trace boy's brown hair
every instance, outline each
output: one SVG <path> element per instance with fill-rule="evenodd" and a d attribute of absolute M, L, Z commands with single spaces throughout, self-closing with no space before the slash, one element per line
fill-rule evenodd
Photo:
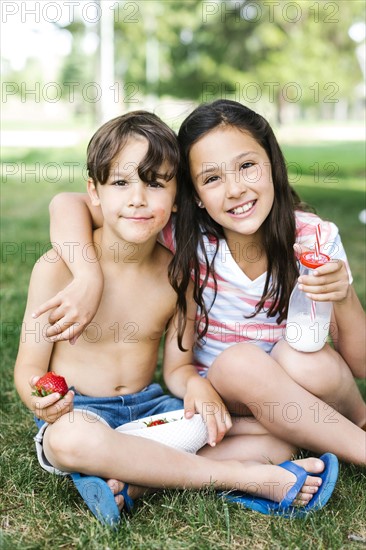
<path fill-rule="evenodd" d="M 148 150 L 145 157 L 137 168 L 138 174 L 142 181 L 149 182 L 161 178 L 168 181 L 177 175 L 180 155 L 176 135 L 161 119 L 154 114 L 140 109 L 115 118 L 100 127 L 90 140 L 87 150 L 87 165 L 88 175 L 96 183 L 103 184 L 107 182 L 113 162 L 130 137 L 135 136 L 140 136 L 148 140 Z M 169 173 L 162 174 L 157 171 L 165 161 L 169 166 Z"/>

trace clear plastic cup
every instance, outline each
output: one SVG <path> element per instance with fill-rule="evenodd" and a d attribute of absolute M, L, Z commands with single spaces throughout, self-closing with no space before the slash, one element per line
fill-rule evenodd
<path fill-rule="evenodd" d="M 326 344 L 329 332 L 332 309 L 332 302 L 313 302 L 304 292 L 299 289 L 297 283 L 290 297 L 285 338 L 289 345 L 298 351 L 307 352 L 314 352 L 320 350 Z M 330 257 L 324 254 L 320 254 L 316 258 L 314 252 L 306 252 L 301 255 L 300 260 L 300 275 L 309 275 L 317 268 L 330 261 Z"/>

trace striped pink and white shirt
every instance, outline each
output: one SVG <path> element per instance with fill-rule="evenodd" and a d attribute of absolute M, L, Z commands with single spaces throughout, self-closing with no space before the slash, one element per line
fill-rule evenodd
<path fill-rule="evenodd" d="M 263 293 L 266 276 L 266 272 L 254 280 L 249 279 L 235 261 L 224 239 L 220 240 L 214 266 L 217 284 L 217 293 L 216 298 L 209 313 L 209 325 L 207 333 L 200 345 L 196 345 L 194 351 L 196 367 L 200 374 L 204 375 L 217 356 L 228 347 L 239 342 L 254 343 L 269 353 L 276 342 L 283 338 L 286 321 L 278 325 L 276 321 L 277 317 L 267 317 L 265 310 L 269 308 L 270 302 L 266 303 L 264 309 L 253 318 L 248 319 L 247 316 L 252 314 Z M 328 254 L 331 258 L 345 260 L 348 270 L 351 283 L 352 279 L 346 256 L 337 228 L 334 223 L 323 221 L 314 214 L 306 212 L 296 211 L 296 242 L 309 248 L 314 248 L 316 226 L 321 223 L 321 252 Z M 210 305 L 214 297 L 214 282 L 211 275 L 204 291 L 204 299 L 206 304 Z M 171 225 L 167 225 L 163 233 L 164 244 L 174 251 L 174 237 Z M 205 237 L 205 249 L 210 262 L 214 254 L 216 247 Z M 202 282 L 206 274 L 204 262 L 201 266 L 200 277 Z"/>

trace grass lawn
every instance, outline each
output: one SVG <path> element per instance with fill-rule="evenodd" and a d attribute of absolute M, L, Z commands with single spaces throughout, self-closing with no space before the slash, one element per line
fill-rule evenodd
<path fill-rule="evenodd" d="M 365 546 L 348 538 L 352 535 L 366 539 L 365 519 L 366 515 L 365 472 L 358 467 L 342 464 L 339 482 L 328 506 L 321 512 L 302 520 L 288 520 L 265 517 L 219 500 L 213 492 L 168 491 L 144 498 L 137 506 L 134 515 L 124 518 L 118 531 L 113 533 L 101 526 L 87 510 L 69 479 L 51 476 L 39 468 L 31 439 L 36 432 L 32 416 L 21 403 L 13 387 L 12 372 L 17 350 L 19 331 L 26 300 L 28 280 L 34 262 L 48 247 L 48 204 L 53 195 L 63 190 L 81 191 L 84 187 L 80 177 L 84 162 L 82 150 L 4 150 L 4 162 L 15 164 L 5 166 L 1 190 L 2 212 L 2 313 L 1 444 L 1 529 L 0 548 L 5 550 L 54 548 L 127 549 L 266 549 L 359 549 Z M 333 220 L 339 227 L 353 273 L 357 293 L 365 307 L 365 226 L 358 221 L 358 213 L 366 207 L 362 169 L 364 162 L 364 144 L 336 144 L 332 145 L 286 146 L 285 151 L 290 171 L 290 178 L 304 200 L 313 205 L 321 216 Z M 359 385 L 366 398 L 366 384 L 363 380 Z M 71 178 L 70 165 L 70 161 L 77 163 Z M 36 177 L 26 170 L 33 167 L 36 171 Z M 57 165 L 62 167 L 61 178 Z"/>

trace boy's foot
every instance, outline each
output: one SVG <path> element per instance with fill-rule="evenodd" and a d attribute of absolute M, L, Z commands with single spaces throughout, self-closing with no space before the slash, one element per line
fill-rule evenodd
<path fill-rule="evenodd" d="M 135 501 L 137 498 L 141 498 L 145 494 L 153 491 L 152 489 L 130 484 L 128 484 L 127 495 L 131 501 L 129 499 L 128 505 L 126 505 L 125 498 L 122 493 L 126 484 L 124 482 L 114 479 L 107 480 L 107 484 L 110 488 L 112 492 L 115 496 L 115 500 L 120 511 L 124 509 L 129 512 L 132 507 L 131 502 Z"/>

